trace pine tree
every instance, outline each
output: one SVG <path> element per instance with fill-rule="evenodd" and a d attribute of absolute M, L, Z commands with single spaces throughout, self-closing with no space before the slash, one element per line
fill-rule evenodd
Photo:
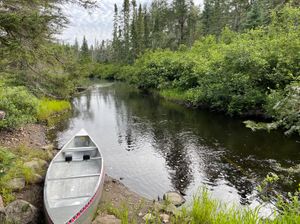
<path fill-rule="evenodd" d="M 114 8 L 114 13 L 113 36 L 112 49 L 113 47 L 113 59 L 115 62 L 118 61 L 120 54 L 121 51 L 120 50 L 121 46 L 120 41 L 119 30 L 119 23 L 118 19 L 119 19 L 117 3 L 116 5 L 115 3 Z"/>
<path fill-rule="evenodd" d="M 129 62 L 130 54 L 130 5 L 129 0 L 124 0 L 123 7 L 123 26 L 124 44 L 124 48 L 123 55 L 122 55 L 125 60 L 125 61 Z"/>
<path fill-rule="evenodd" d="M 86 61 L 90 60 L 90 54 L 88 44 L 85 36 L 83 37 L 83 41 L 82 43 L 80 55 L 81 55 L 81 59 L 82 61 Z"/>
<path fill-rule="evenodd" d="M 139 55 L 142 51 L 143 53 L 144 47 L 143 39 L 144 37 L 144 17 L 143 13 L 142 6 L 143 5 L 139 4 L 138 14 L 137 21 L 137 40 L 138 48 L 137 46 L 138 51 L 137 51 Z"/>
<path fill-rule="evenodd" d="M 180 44 L 184 44 L 186 39 L 186 23 L 188 16 L 188 5 L 186 0 L 174 0 L 172 6 L 173 12 L 176 19 L 176 32 L 178 45 Z"/>
<path fill-rule="evenodd" d="M 138 45 L 137 22 L 137 16 L 136 5 L 136 1 L 134 0 L 132 0 L 131 5 L 132 3 L 132 13 L 131 28 L 130 36 L 131 44 L 131 58 L 129 60 L 132 62 L 136 57 L 138 53 Z"/>
<path fill-rule="evenodd" d="M 146 49 L 151 47 L 150 38 L 150 20 L 149 16 L 150 17 L 147 11 L 147 7 L 144 7 L 144 17 L 143 15 L 144 19 L 144 31 L 143 40 L 143 44 Z"/>

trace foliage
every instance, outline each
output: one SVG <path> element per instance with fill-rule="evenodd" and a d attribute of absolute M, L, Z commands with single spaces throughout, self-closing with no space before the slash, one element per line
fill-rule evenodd
<path fill-rule="evenodd" d="M 17 127 L 23 124 L 36 121 L 37 107 L 38 102 L 35 96 L 32 95 L 26 88 L 22 87 L 1 87 L 0 92 L 0 109 L 6 111 L 6 118 L 0 121 L 0 128 L 8 128 Z"/>
<path fill-rule="evenodd" d="M 269 173 L 267 176 L 257 188 L 260 194 L 260 196 L 265 202 L 272 203 L 275 201 L 275 205 L 277 209 L 277 215 L 273 221 L 270 223 L 298 223 L 300 220 L 300 203 L 299 199 L 300 191 L 300 184 L 298 184 L 298 189 L 293 193 L 288 192 L 286 196 L 285 196 L 278 194 L 275 190 L 275 186 L 278 181 L 280 181 L 280 179 L 277 175 L 273 173 Z"/>
<path fill-rule="evenodd" d="M 121 77 L 135 84 L 142 89 L 157 89 L 165 97 L 187 102 L 195 106 L 208 107 L 213 110 L 223 111 L 230 115 L 251 116 L 273 118 L 275 122 L 264 126 L 270 130 L 279 127 L 284 128 L 289 133 L 299 133 L 299 82 L 300 72 L 299 67 L 300 33 L 297 27 L 300 9 L 287 5 L 280 10 L 272 12 L 270 26 L 257 28 L 243 33 L 237 33 L 225 28 L 218 38 L 211 36 L 203 37 L 193 45 L 191 49 L 182 47 L 177 51 L 165 50 L 147 51 L 135 61 L 134 65 L 129 69 L 131 72 Z M 110 77 L 118 77 L 122 70 L 117 71 L 118 67 L 110 65 L 115 74 Z M 246 123 L 255 129 L 254 123 Z M 262 123 L 255 128 L 262 127 Z"/>

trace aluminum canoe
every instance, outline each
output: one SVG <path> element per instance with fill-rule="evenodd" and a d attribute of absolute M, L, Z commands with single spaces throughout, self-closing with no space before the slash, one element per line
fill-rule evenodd
<path fill-rule="evenodd" d="M 44 190 L 44 204 L 47 222 L 51 224 L 90 224 L 97 209 L 97 206 L 100 200 L 104 182 L 105 175 L 104 172 L 103 159 L 99 148 L 86 131 L 83 129 L 71 138 L 54 158 L 50 164 L 46 176 Z"/>

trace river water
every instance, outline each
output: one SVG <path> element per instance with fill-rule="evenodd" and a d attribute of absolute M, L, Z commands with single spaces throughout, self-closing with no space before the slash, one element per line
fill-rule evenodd
<path fill-rule="evenodd" d="M 187 199 L 191 199 L 204 186 L 211 190 L 212 196 L 226 202 L 241 204 L 257 205 L 258 201 L 256 189 L 257 184 L 270 172 L 277 172 L 284 178 L 277 189 L 284 191 L 292 191 L 300 180 L 299 173 L 290 174 L 284 170 L 300 163 L 300 139 L 296 137 L 287 137 L 279 132 L 268 133 L 264 131 L 253 132 L 243 126 L 242 120 L 206 111 L 191 109 L 167 101 L 156 96 L 142 94 L 132 87 L 122 83 L 103 83 L 94 86 L 89 90 L 82 93 L 73 99 L 73 110 L 70 115 L 61 120 L 52 134 L 60 148 L 81 128 L 86 129 L 100 147 L 104 157 L 106 173 L 114 178 L 119 179 L 130 189 L 150 199 L 161 197 L 166 191 L 177 190 L 185 194 Z"/>

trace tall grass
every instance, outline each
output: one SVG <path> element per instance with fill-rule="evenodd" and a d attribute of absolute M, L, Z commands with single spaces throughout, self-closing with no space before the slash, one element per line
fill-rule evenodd
<path fill-rule="evenodd" d="M 39 101 L 38 112 L 37 117 L 39 121 L 47 121 L 47 119 L 54 115 L 71 109 L 71 105 L 70 102 L 62 100 L 52 100 L 45 98 Z"/>

